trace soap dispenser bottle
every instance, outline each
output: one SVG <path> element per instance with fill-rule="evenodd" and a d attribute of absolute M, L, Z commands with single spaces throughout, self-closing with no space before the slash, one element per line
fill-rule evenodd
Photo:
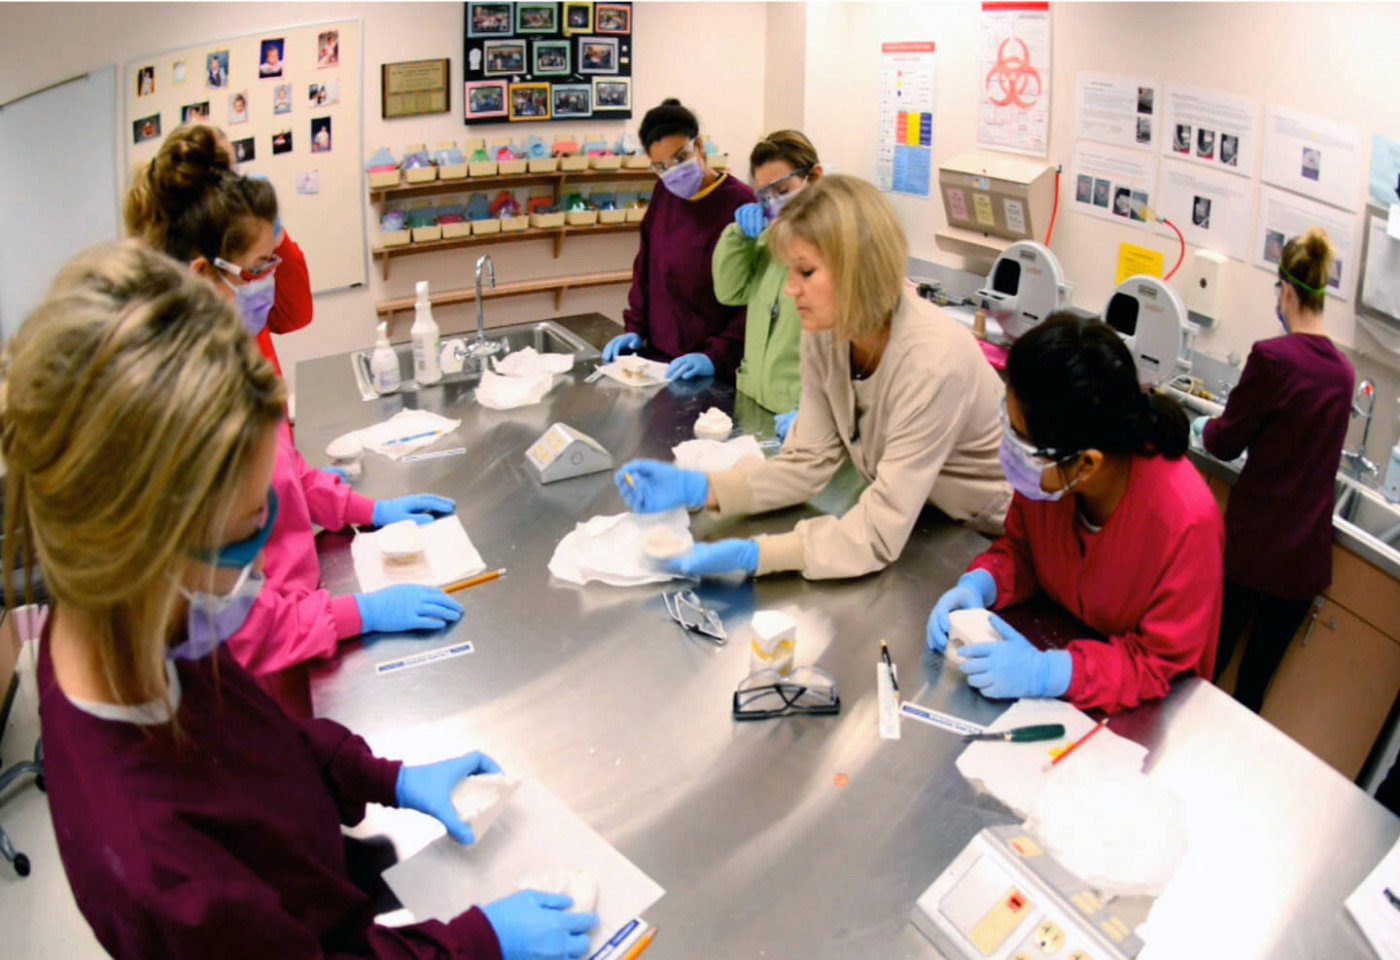
<path fill-rule="evenodd" d="M 380 322 L 378 326 L 378 338 L 371 359 L 371 372 L 375 391 L 381 395 L 392 393 L 400 389 L 401 381 L 398 357 L 388 340 L 387 322 Z"/>
<path fill-rule="evenodd" d="M 419 281 L 416 285 L 415 321 L 410 331 L 414 358 L 414 377 L 419 385 L 435 384 L 443 378 L 439 364 L 439 328 L 432 315 L 428 281 Z"/>

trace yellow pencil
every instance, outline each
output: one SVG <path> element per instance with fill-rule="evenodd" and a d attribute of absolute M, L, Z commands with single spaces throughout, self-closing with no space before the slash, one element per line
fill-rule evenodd
<path fill-rule="evenodd" d="M 629 486 L 635 488 L 635 484 L 630 474 L 631 473 L 624 473 L 624 477 L 626 481 Z"/>
<path fill-rule="evenodd" d="M 486 573 L 448 585 L 442 588 L 444 592 L 449 593 L 465 589 L 497 579 L 506 573 L 505 567 L 497 570 Z"/>
<path fill-rule="evenodd" d="M 657 933 L 657 928 L 653 928 L 648 931 L 644 935 L 637 943 L 621 960 L 635 960 L 643 953 Z"/>

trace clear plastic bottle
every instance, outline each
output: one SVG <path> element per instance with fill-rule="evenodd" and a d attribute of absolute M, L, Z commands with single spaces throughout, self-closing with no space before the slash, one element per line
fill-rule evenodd
<path fill-rule="evenodd" d="M 375 391 L 381 395 L 395 392 L 401 387 L 401 378 L 398 357 L 388 340 L 386 321 L 378 324 L 378 338 L 371 359 L 371 373 Z"/>
<path fill-rule="evenodd" d="M 414 358 L 414 377 L 419 385 L 430 385 L 438 382 L 443 378 L 439 363 L 439 328 L 432 315 L 428 281 L 419 281 L 416 285 L 415 321 L 410 331 Z"/>

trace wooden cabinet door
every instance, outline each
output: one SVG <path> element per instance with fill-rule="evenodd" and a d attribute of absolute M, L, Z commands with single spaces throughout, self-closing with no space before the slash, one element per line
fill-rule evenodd
<path fill-rule="evenodd" d="M 1315 622 L 1307 621 L 1291 643 L 1269 689 L 1261 715 L 1348 778 L 1356 779 L 1386 720 L 1400 686 L 1400 645 L 1352 612 L 1325 598 Z"/>

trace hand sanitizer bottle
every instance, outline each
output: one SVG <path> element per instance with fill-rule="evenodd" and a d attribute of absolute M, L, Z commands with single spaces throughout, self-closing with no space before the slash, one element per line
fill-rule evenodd
<path fill-rule="evenodd" d="M 414 363 L 414 376 L 419 385 L 431 385 L 443 379 L 439 363 L 439 328 L 432 316 L 428 281 L 419 281 L 416 285 L 415 321 L 411 329 Z"/>
<path fill-rule="evenodd" d="M 400 389 L 401 381 L 398 357 L 387 339 L 387 322 L 380 322 L 378 326 L 378 338 L 371 359 L 371 372 L 375 391 L 381 395 L 392 393 Z"/>

